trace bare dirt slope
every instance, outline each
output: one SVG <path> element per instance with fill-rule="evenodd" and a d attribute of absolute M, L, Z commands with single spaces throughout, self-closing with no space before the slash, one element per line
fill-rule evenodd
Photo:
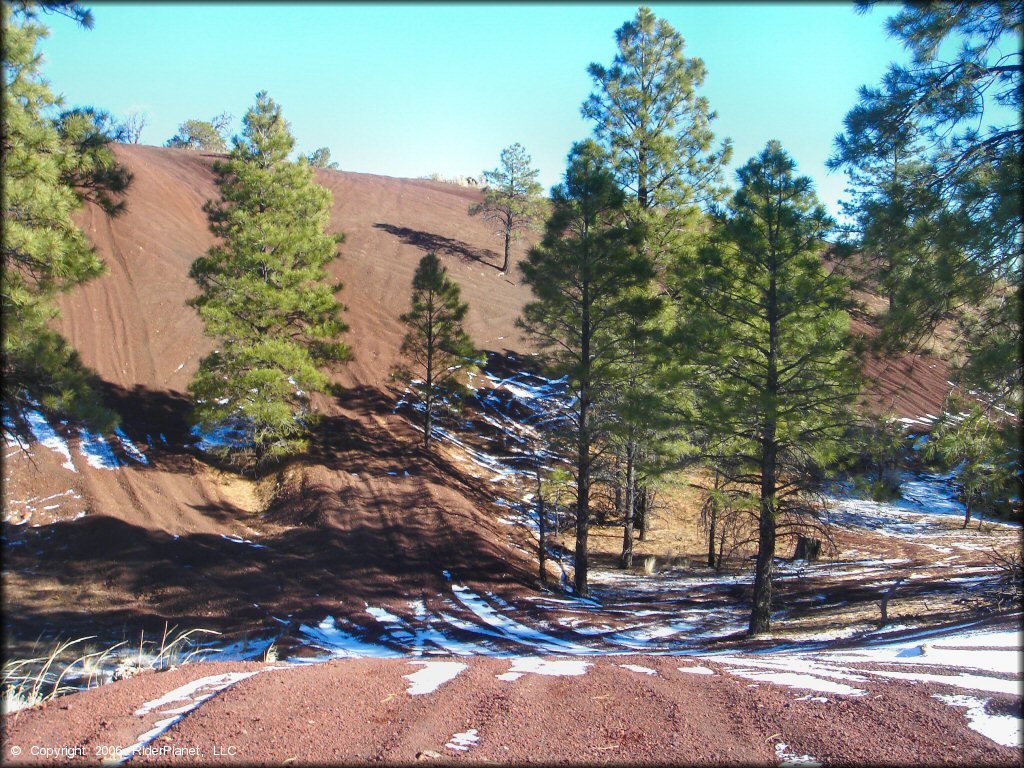
<path fill-rule="evenodd" d="M 197 292 L 188 275 L 189 266 L 214 242 L 201 206 L 216 195 L 211 166 L 216 157 L 186 150 L 117 145 L 118 157 L 135 174 L 125 215 L 112 220 L 93 206 L 84 211 L 82 226 L 109 266 L 109 274 L 64 299 L 61 327 L 88 364 L 114 385 L 184 391 L 202 356 L 212 348 L 195 313 L 183 303 Z M 402 337 L 398 315 L 407 310 L 412 277 L 419 259 L 428 251 L 436 252 L 458 283 L 470 305 L 467 327 L 475 342 L 485 349 L 524 348 L 512 324 L 529 292 L 515 277 L 500 273 L 499 243 L 486 223 L 467 214 L 468 206 L 479 199 L 479 191 L 439 182 L 320 170 L 316 180 L 333 193 L 332 231 L 345 233 L 340 258 L 329 268 L 330 277 L 345 283 L 341 294 L 356 359 L 341 372 L 341 383 L 377 386 L 385 382 Z"/>
<path fill-rule="evenodd" d="M 424 252 L 437 252 L 470 303 L 468 327 L 478 345 L 488 348 L 523 347 L 512 325 L 527 292 L 502 273 L 489 226 L 466 212 L 480 192 L 442 183 L 320 170 L 317 180 L 333 192 L 332 229 L 347 235 L 330 277 L 341 281 L 355 360 L 335 374 L 348 391 L 342 398 L 319 396 L 314 404 L 325 417 L 311 459 L 259 484 L 218 472 L 200 459 L 189 431 L 187 385 L 212 344 L 186 300 L 196 292 L 188 273 L 192 261 L 212 245 L 202 204 L 216 195 L 211 166 L 216 157 L 188 151 L 140 146 L 117 146 L 118 156 L 135 176 L 125 214 L 112 220 L 92 206 L 82 211 L 81 224 L 109 267 L 108 274 L 64 299 L 59 327 L 103 381 L 106 397 L 122 416 L 124 437 L 146 457 L 147 464 L 133 459 L 123 442 L 110 438 L 106 469 L 90 460 L 87 438 L 72 425 L 51 423 L 60 452 L 29 438 L 26 450 L 8 444 L 4 466 L 5 537 L 11 554 L 4 574 L 10 631 L 69 632 L 75 625 L 175 621 L 188 626 L 251 619 L 291 601 L 307 608 L 320 592 L 364 589 L 374 595 L 382 582 L 413 590 L 420 578 L 436 579 L 445 565 L 483 574 L 524 573 L 523 555 L 508 548 L 507 535 L 491 536 L 490 498 L 441 453 L 434 457 L 422 456 L 408 422 L 392 413 L 394 396 L 387 383 L 403 333 L 398 318 L 407 306 L 413 271 Z M 240 545 L 223 537 L 263 541 L 268 550 Z"/>

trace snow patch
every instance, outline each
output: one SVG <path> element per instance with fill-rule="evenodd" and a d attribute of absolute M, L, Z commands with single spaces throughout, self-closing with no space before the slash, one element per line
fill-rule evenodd
<path fill-rule="evenodd" d="M 1002 746 L 1020 748 L 1024 743 L 1024 722 L 1021 717 L 1010 715 L 992 715 L 985 711 L 986 700 L 963 695 L 948 695 L 934 694 L 935 698 L 951 706 L 966 708 L 965 715 L 969 727 Z"/>
<path fill-rule="evenodd" d="M 122 464 L 102 435 L 94 434 L 81 426 L 78 430 L 80 438 L 79 449 L 90 466 L 98 469 L 111 470 L 119 468 Z"/>
<path fill-rule="evenodd" d="M 411 683 L 407 691 L 410 695 L 421 695 L 430 693 L 436 690 L 442 685 L 452 680 L 467 668 L 466 664 L 458 662 L 418 661 L 410 663 L 424 666 L 419 671 L 402 676 Z"/>
<path fill-rule="evenodd" d="M 497 676 L 497 679 L 505 681 L 514 681 L 526 673 L 530 673 L 551 676 L 577 676 L 584 675 L 591 663 L 578 660 L 546 660 L 539 657 L 519 657 L 514 659 L 513 663 L 509 671 Z"/>
<path fill-rule="evenodd" d="M 26 409 L 22 414 L 37 442 L 63 456 L 65 460 L 62 466 L 74 472 L 78 472 L 72 461 L 70 450 L 66 442 L 51 426 L 39 411 L 32 409 Z"/>
<path fill-rule="evenodd" d="M 657 671 L 651 668 L 632 664 L 620 664 L 621 667 L 639 673 L 650 675 L 657 675 Z"/>
<path fill-rule="evenodd" d="M 477 729 L 473 728 L 463 732 L 454 734 L 451 738 L 445 745 L 446 748 L 459 751 L 467 751 L 478 743 L 479 738 Z"/>
<path fill-rule="evenodd" d="M 689 666 L 687 667 L 679 667 L 677 668 L 680 672 L 705 675 L 713 675 L 716 673 L 711 669 L 704 666 Z"/>

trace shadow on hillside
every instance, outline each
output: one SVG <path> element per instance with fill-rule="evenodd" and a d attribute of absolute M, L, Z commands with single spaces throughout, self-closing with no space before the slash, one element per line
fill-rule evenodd
<path fill-rule="evenodd" d="M 401 603 L 419 595 L 447 592 L 443 570 L 493 589 L 509 585 L 517 580 L 495 544 L 484 532 L 451 516 L 422 488 L 397 498 L 399 515 L 390 501 L 333 495 L 326 525 L 289 527 L 276 534 L 252 539 L 259 547 L 214 533 L 168 534 L 102 515 L 28 529 L 17 546 L 5 547 L 5 570 L 9 576 L 5 591 L 5 635 L 14 641 L 111 633 L 126 628 L 137 638 L 139 630 L 159 635 L 166 622 L 181 629 L 204 628 L 225 632 L 255 632 L 282 626 L 275 618 L 315 624 L 328 615 L 351 615 L 358 624 L 369 625 L 362 606 Z M 314 493 L 310 503 L 326 503 Z"/>
<path fill-rule="evenodd" d="M 385 223 L 374 223 L 374 227 L 385 231 L 397 237 L 404 242 L 428 252 L 456 257 L 466 262 L 476 262 L 500 270 L 500 256 L 489 249 L 476 248 L 462 241 L 436 234 L 393 225 Z"/>

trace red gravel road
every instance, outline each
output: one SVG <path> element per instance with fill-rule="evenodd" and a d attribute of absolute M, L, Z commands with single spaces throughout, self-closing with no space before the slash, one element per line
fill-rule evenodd
<path fill-rule="evenodd" d="M 101 757 L 139 742 L 141 735 L 167 725 L 131 762 L 270 764 L 381 762 L 390 764 L 432 760 L 512 763 L 777 764 L 792 756 L 809 756 L 817 762 L 854 764 L 1021 764 L 1021 750 L 999 746 L 968 728 L 963 713 L 929 695 L 952 692 L 943 686 L 871 680 L 866 695 L 810 699 L 802 691 L 727 675 L 713 660 L 698 660 L 716 674 L 683 673 L 699 663 L 688 657 L 606 656 L 569 660 L 587 666 L 583 675 L 557 676 L 526 672 L 513 681 L 498 678 L 508 672 L 515 659 L 483 657 L 457 659 L 469 667 L 430 693 L 412 695 L 405 677 L 424 668 L 420 661 L 400 659 L 349 659 L 306 665 L 200 663 L 161 673 L 150 673 L 8 716 L 3 723 L 4 763 L 100 762 Z M 195 680 L 227 673 L 253 673 L 183 713 L 193 702 L 165 695 Z M 468 734 L 468 749 L 458 750 L 457 734 Z M 656 674 L 624 668 L 622 664 L 641 665 Z"/>

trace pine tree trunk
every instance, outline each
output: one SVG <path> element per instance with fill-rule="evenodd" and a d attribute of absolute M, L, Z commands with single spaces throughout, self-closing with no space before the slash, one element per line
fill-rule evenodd
<path fill-rule="evenodd" d="M 574 580 L 574 588 L 577 595 L 581 597 L 588 597 L 588 559 L 587 544 L 589 521 L 589 493 L 590 489 L 589 468 L 586 460 L 581 457 L 577 463 L 578 480 L 577 485 L 576 530 Z"/>
<path fill-rule="evenodd" d="M 511 229 L 506 229 L 504 239 L 504 257 L 501 272 L 507 273 L 510 261 Z"/>
<path fill-rule="evenodd" d="M 629 441 L 626 448 L 626 473 L 625 478 L 627 493 L 625 504 L 625 515 L 622 553 L 620 559 L 620 568 L 627 569 L 633 566 L 633 545 L 634 511 L 636 504 L 636 499 L 634 477 L 635 472 L 634 461 L 634 445 Z"/>
<path fill-rule="evenodd" d="M 650 520 L 651 493 L 649 486 L 637 484 L 636 492 L 637 506 L 638 512 L 636 521 L 640 540 L 646 541 Z"/>
<path fill-rule="evenodd" d="M 964 522 L 962 528 L 966 529 L 971 518 L 971 495 L 967 494 L 965 497 L 965 517 Z"/>
<path fill-rule="evenodd" d="M 429 310 L 428 308 L 427 326 L 425 386 L 424 435 L 423 447 L 429 451 L 433 417 L 433 377 L 434 352 L 434 326 L 432 304 L 432 296 Z"/>
<path fill-rule="evenodd" d="M 749 627 L 750 634 L 755 635 L 767 632 L 770 626 L 773 566 L 776 541 L 776 476 L 777 468 L 776 419 L 774 409 L 774 400 L 778 392 L 778 367 L 779 319 L 776 274 L 777 264 L 772 256 L 769 263 L 770 276 L 766 310 L 769 338 L 765 390 L 769 403 L 763 427 L 760 465 L 761 476 L 758 549 L 755 573 L 753 601 Z"/>
<path fill-rule="evenodd" d="M 755 573 L 753 603 L 749 627 L 750 634 L 755 635 L 767 632 L 770 627 L 770 613 L 771 609 L 773 565 L 776 539 L 776 521 L 773 501 L 774 489 L 774 476 L 768 477 L 766 472 L 762 484 L 762 500 L 760 505 L 758 550 Z M 774 474 L 774 455 L 771 459 L 771 473 Z M 773 493 L 766 494 L 765 489 L 770 486 Z"/>
<path fill-rule="evenodd" d="M 614 508 L 616 520 L 623 519 L 623 491 L 621 461 L 620 455 L 616 451 L 614 463 Z"/>
<path fill-rule="evenodd" d="M 580 358 L 582 371 L 579 380 L 579 415 L 576 458 L 577 482 L 576 530 L 574 573 L 574 588 L 577 596 L 588 597 L 588 562 L 587 543 L 589 528 L 590 459 L 591 441 L 590 427 L 591 367 L 591 287 L 588 279 L 583 279 L 581 305 L 582 310 Z"/>
<path fill-rule="evenodd" d="M 546 515 L 542 491 L 542 486 L 540 470 L 537 468 L 536 473 L 537 489 L 539 538 L 538 544 L 539 578 L 541 584 L 546 584 L 546 569 L 545 565 L 546 553 Z"/>
<path fill-rule="evenodd" d="M 707 559 L 707 566 L 712 569 L 715 565 L 716 541 L 716 534 L 718 518 L 718 503 L 717 498 L 713 498 L 710 503 L 709 516 L 709 529 Z"/>

